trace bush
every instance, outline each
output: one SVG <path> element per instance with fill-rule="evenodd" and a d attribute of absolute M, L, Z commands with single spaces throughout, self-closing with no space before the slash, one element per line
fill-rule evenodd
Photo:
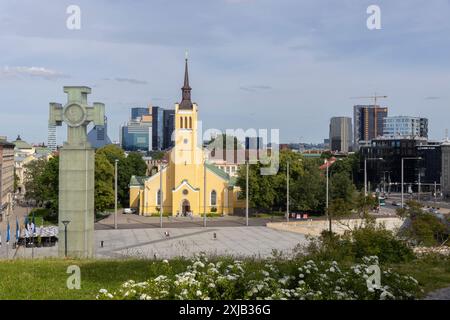
<path fill-rule="evenodd" d="M 412 250 L 405 242 L 398 239 L 395 236 L 392 232 L 381 227 L 371 226 L 357 229 L 352 232 L 352 250 L 356 258 L 361 258 L 365 256 L 370 256 L 374 255 L 379 257 L 381 263 L 395 263 L 408 261 L 414 258 L 414 254 Z"/>
<path fill-rule="evenodd" d="M 407 202 L 408 208 L 406 209 L 399 209 L 396 214 L 407 218 L 404 228 L 401 230 L 400 234 L 405 237 L 411 242 L 416 245 L 431 246 L 441 245 L 448 240 L 450 231 L 450 224 L 447 217 L 424 211 L 422 206 L 419 202 L 412 201 Z"/>
<path fill-rule="evenodd" d="M 415 241 L 416 240 L 419 244 L 426 246 L 433 246 L 442 244 L 449 236 L 446 225 L 438 218 L 434 215 L 425 213 L 417 216 L 411 221 L 411 229 L 409 233 Z"/>
<path fill-rule="evenodd" d="M 313 239 L 306 248 L 305 252 L 300 254 L 314 257 L 320 260 L 332 261 L 333 260 L 345 262 L 354 262 L 359 260 L 366 256 L 378 256 L 381 263 L 396 263 L 409 261 L 414 258 L 414 253 L 403 240 L 397 239 L 393 233 L 382 226 L 377 226 L 370 224 L 363 227 L 355 229 L 350 232 L 347 232 L 343 235 L 331 234 L 327 231 L 322 232 L 322 235 L 317 239 Z"/>
<path fill-rule="evenodd" d="M 118 290 L 111 292 L 105 289 L 100 289 L 97 299 L 140 300 L 168 299 L 185 300 L 189 299 L 216 300 L 244 299 L 249 300 L 269 299 L 310 300 L 351 300 L 414 299 L 419 295 L 420 289 L 417 281 L 411 277 L 398 274 L 388 270 L 380 270 L 379 282 L 372 283 L 373 270 L 381 269 L 378 265 L 377 257 L 365 257 L 362 263 L 349 266 L 340 265 L 335 261 L 329 262 L 309 260 L 305 262 L 284 260 L 267 260 L 259 263 L 260 267 L 256 267 L 257 261 L 230 261 L 223 259 L 216 261 L 210 261 L 204 256 L 197 256 L 184 271 L 175 273 L 170 262 L 166 260 L 160 263 L 160 276 L 138 283 L 132 280 L 126 281 Z"/>

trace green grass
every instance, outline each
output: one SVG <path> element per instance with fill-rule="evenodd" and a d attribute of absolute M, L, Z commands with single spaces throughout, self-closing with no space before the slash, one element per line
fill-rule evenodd
<path fill-rule="evenodd" d="M 45 300 L 62 299 L 94 299 L 99 289 L 103 288 L 111 290 L 117 288 L 124 282 L 130 279 L 139 281 L 148 279 L 151 275 L 157 275 L 157 270 L 151 267 L 151 261 L 139 260 L 102 261 L 52 259 L 50 260 L 22 260 L 2 261 L 0 264 L 0 300 L 7 299 L 41 299 Z M 65 284 L 69 275 L 66 272 L 69 265 L 76 265 L 80 267 L 81 273 L 81 290 L 69 290 Z M 181 260 L 174 265 L 179 266 L 180 272 L 188 262 Z"/>
<path fill-rule="evenodd" d="M 0 300 L 7 299 L 94 299 L 99 289 L 104 288 L 114 292 L 122 283 L 128 280 L 142 281 L 160 275 L 162 261 L 141 260 L 76 260 L 54 259 L 40 260 L 19 260 L 1 261 L 0 266 Z M 412 276 L 416 278 L 426 293 L 436 289 L 450 286 L 450 258 L 425 258 L 408 263 L 391 265 L 392 269 L 399 273 Z M 76 265 L 80 267 L 81 273 L 81 290 L 69 290 L 65 284 L 69 275 L 66 271 L 69 265 Z M 182 259 L 171 260 L 171 265 L 174 273 L 183 272 L 190 261 Z M 255 271 L 263 267 L 264 260 L 250 260 Z M 288 270 L 292 264 L 287 261 L 280 264 L 280 270 Z"/>
<path fill-rule="evenodd" d="M 418 280 L 425 293 L 425 294 L 434 290 L 450 286 L 450 257 L 444 258 L 431 255 L 430 256 L 415 260 L 409 263 L 397 264 L 391 266 L 394 271 L 400 272 L 411 276 Z"/>

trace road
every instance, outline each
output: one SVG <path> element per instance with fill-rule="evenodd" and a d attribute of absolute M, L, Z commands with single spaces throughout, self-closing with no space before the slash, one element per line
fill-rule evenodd
<path fill-rule="evenodd" d="M 117 216 L 117 221 L 118 229 L 132 229 L 155 228 L 161 228 L 160 217 L 151 217 L 141 216 L 134 214 L 124 214 L 119 212 Z M 202 217 L 163 217 L 163 228 L 187 228 L 204 227 L 204 221 Z M 232 216 L 221 217 L 207 218 L 207 227 L 237 227 L 246 225 L 246 221 L 244 217 Z M 106 218 L 95 223 L 95 230 L 107 230 L 114 229 L 114 213 Z M 277 217 L 273 219 L 267 218 L 249 218 L 249 226 L 265 226 L 267 222 L 285 221 L 283 217 Z"/>

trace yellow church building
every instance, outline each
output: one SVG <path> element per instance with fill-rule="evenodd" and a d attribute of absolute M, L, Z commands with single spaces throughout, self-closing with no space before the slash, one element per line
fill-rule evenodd
<path fill-rule="evenodd" d="M 186 58 L 185 65 L 184 85 L 182 89 L 182 100 L 179 104 L 175 104 L 175 116 L 174 147 L 168 151 L 166 165 L 162 165 L 157 173 L 147 177 L 132 176 L 130 183 L 130 207 L 135 208 L 140 215 L 159 215 L 161 211 L 165 215 L 191 215 L 198 216 L 205 213 L 232 214 L 245 207 L 245 200 L 238 199 L 240 189 L 235 185 L 236 179 L 229 176 L 226 172 L 207 161 L 207 154 L 201 147 L 203 141 L 198 141 L 197 125 L 198 121 L 198 106 L 191 101 L 191 88 L 189 84 L 188 63 Z"/>

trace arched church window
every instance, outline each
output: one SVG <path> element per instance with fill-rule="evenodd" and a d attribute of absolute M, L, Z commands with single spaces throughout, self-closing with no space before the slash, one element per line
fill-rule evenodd
<path fill-rule="evenodd" d="M 192 129 L 192 117 L 189 117 L 189 128 Z"/>
<path fill-rule="evenodd" d="M 183 117 L 180 117 L 180 128 L 183 128 Z"/>
<path fill-rule="evenodd" d="M 188 117 L 185 117 L 185 128 L 188 128 Z"/>
<path fill-rule="evenodd" d="M 216 206 L 217 204 L 217 194 L 215 190 L 213 190 L 212 192 L 211 190 L 210 203 L 211 201 L 211 206 Z"/>

